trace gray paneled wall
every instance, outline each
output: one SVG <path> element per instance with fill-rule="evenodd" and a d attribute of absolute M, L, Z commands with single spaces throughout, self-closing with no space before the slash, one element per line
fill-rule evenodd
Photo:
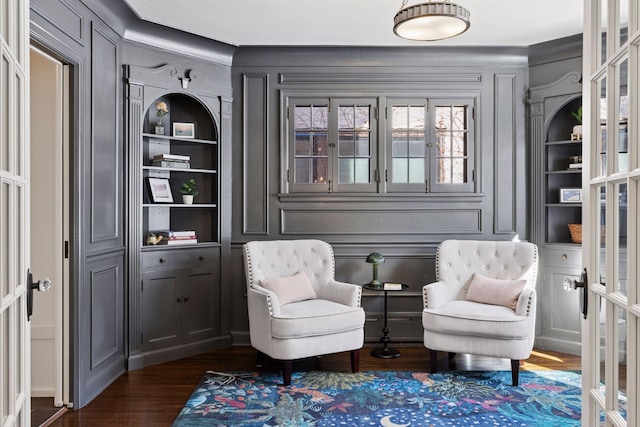
<path fill-rule="evenodd" d="M 126 193 L 124 189 L 124 152 L 122 130 L 122 90 L 120 72 L 120 37 L 109 27 L 78 0 L 31 0 L 31 36 L 33 42 L 71 67 L 71 82 L 70 98 L 71 110 L 71 189 L 71 239 L 70 243 L 71 273 L 72 365 L 72 397 L 75 408 L 83 407 L 126 370 L 126 358 L 124 297 L 125 281 L 125 224 L 123 219 Z"/>
<path fill-rule="evenodd" d="M 72 372 L 68 374 L 72 389 L 71 398 L 75 408 L 83 407 L 126 370 L 130 349 L 129 330 L 140 330 L 135 315 L 130 326 L 125 308 L 132 295 L 125 293 L 129 267 L 126 213 L 129 193 L 126 183 L 125 165 L 127 157 L 123 127 L 123 56 L 127 63 L 150 67 L 171 63 L 182 69 L 203 69 L 197 84 L 207 85 L 207 92 L 219 95 L 223 106 L 221 131 L 228 142 L 231 135 L 231 99 L 230 66 L 234 47 L 139 20 L 123 0 L 31 0 L 30 5 L 31 42 L 70 66 L 71 82 L 70 98 L 71 108 L 71 229 L 70 253 L 71 263 L 71 330 Z M 231 215 L 231 206 L 221 208 L 221 234 L 223 258 L 228 259 Z M 221 170 L 220 191 L 230 200 L 230 162 L 226 161 L 225 168 Z M 221 309 L 217 314 L 222 331 L 229 331 L 229 315 Z M 226 158 L 230 158 L 230 146 L 220 150 Z M 220 291 L 223 299 L 230 293 L 225 289 Z M 126 33 L 131 42 L 123 42 Z"/>
<path fill-rule="evenodd" d="M 257 239 L 284 239 L 317 238 L 328 241 L 334 246 L 338 279 L 358 283 L 371 281 L 371 266 L 364 261 L 368 253 L 376 250 L 385 256 L 386 262 L 379 267 L 382 280 L 406 282 L 410 287 L 408 291 L 392 295 L 389 302 L 391 335 L 396 341 L 415 342 L 422 340 L 421 316 L 421 286 L 435 279 L 434 262 L 436 245 L 446 238 L 497 239 L 528 238 L 526 211 L 527 156 L 524 101 L 528 82 L 527 49 L 407 48 L 298 48 L 240 47 L 234 57 L 232 78 L 234 94 L 232 221 L 232 333 L 237 343 L 248 342 L 245 291 L 241 246 L 244 242 Z M 308 97 L 344 96 L 374 98 L 379 109 L 377 167 L 382 172 L 389 162 L 384 147 L 388 143 L 385 128 L 389 123 L 384 110 L 387 99 L 416 97 L 433 98 L 464 97 L 476 100 L 475 121 L 475 193 L 387 193 L 385 181 L 378 183 L 378 193 L 334 193 L 296 194 L 287 192 L 286 169 L 286 95 L 303 94 Z M 365 293 L 363 304 L 367 312 L 366 340 L 375 341 L 381 334 L 382 299 L 377 293 Z"/>

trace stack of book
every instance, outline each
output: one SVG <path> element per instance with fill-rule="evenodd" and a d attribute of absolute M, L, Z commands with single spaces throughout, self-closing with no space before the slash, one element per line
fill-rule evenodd
<path fill-rule="evenodd" d="M 158 245 L 175 245 L 190 244 L 194 244 L 198 242 L 195 230 L 181 230 L 177 231 L 171 230 L 167 230 L 165 231 L 159 231 L 155 233 L 159 236 L 162 236 L 162 240 L 158 241 Z"/>
<path fill-rule="evenodd" d="M 190 156 L 183 155 L 167 154 L 160 154 L 154 156 L 152 160 L 152 165 L 157 167 L 172 168 L 179 168 L 186 169 L 190 168 Z"/>

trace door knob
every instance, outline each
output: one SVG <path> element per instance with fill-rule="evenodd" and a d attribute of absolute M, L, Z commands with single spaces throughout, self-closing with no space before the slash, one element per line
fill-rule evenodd
<path fill-rule="evenodd" d="M 569 277 L 565 277 L 563 281 L 563 286 L 564 290 L 568 292 L 579 288 L 581 289 L 582 295 L 580 306 L 581 313 L 582 313 L 585 320 L 587 318 L 588 292 L 588 279 L 586 267 L 581 274 L 579 280 L 574 280 Z"/>
<path fill-rule="evenodd" d="M 43 292 L 49 292 L 51 288 L 51 281 L 49 278 L 45 278 L 37 282 L 33 282 L 33 277 L 29 269 L 27 275 L 27 314 L 29 321 L 33 311 L 33 291 L 35 290 Z"/>

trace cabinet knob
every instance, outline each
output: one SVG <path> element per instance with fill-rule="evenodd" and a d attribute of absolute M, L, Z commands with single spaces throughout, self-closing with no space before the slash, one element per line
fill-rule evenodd
<path fill-rule="evenodd" d="M 562 254 L 561 257 L 561 259 L 564 260 L 562 261 L 567 260 L 567 258 L 568 258 L 566 254 Z"/>
<path fill-rule="evenodd" d="M 189 301 L 189 297 L 187 296 L 188 297 L 184 297 L 184 302 L 188 302 Z"/>
<path fill-rule="evenodd" d="M 180 297 L 177 297 L 177 301 L 179 304 L 182 300 Z"/>
<path fill-rule="evenodd" d="M 166 262 L 166 259 L 165 258 L 161 258 L 160 257 L 159 262 L 162 263 Z"/>
<path fill-rule="evenodd" d="M 206 258 L 204 256 L 200 255 L 199 258 L 200 261 L 202 261 Z"/>

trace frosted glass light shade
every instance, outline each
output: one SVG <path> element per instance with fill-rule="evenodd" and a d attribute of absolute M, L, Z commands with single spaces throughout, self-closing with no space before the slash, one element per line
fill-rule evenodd
<path fill-rule="evenodd" d="M 464 32 L 470 27 L 470 23 L 469 19 L 470 15 L 469 11 L 463 7 L 453 3 L 443 2 L 430 2 L 407 7 L 399 11 L 394 18 L 394 33 L 400 37 L 411 40 L 424 41 L 432 41 L 444 39 L 456 36 Z"/>

